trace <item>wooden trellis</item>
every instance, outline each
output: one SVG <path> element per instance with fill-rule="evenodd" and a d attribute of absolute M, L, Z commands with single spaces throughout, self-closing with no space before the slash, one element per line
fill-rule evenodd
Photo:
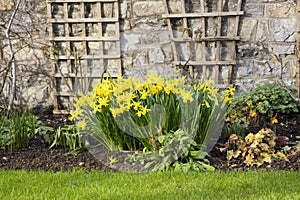
<path fill-rule="evenodd" d="M 236 43 L 239 39 L 238 33 L 239 19 L 244 13 L 241 9 L 242 0 L 237 0 L 235 4 L 228 5 L 228 1 L 220 0 L 215 0 L 209 1 L 201 0 L 198 4 L 198 10 L 196 10 L 186 6 L 188 3 L 192 3 L 191 1 L 181 0 L 181 9 L 178 11 L 172 11 L 169 5 L 172 0 L 164 0 L 165 12 L 162 18 L 166 18 L 170 35 L 174 59 L 174 65 L 179 66 L 188 66 L 189 74 L 191 78 L 206 79 L 212 78 L 217 86 L 221 88 L 230 86 L 232 77 L 233 66 L 236 65 Z"/>
<path fill-rule="evenodd" d="M 117 0 L 47 0 L 47 12 L 49 36 L 52 43 L 51 58 L 53 65 L 54 89 L 54 114 L 61 114 L 68 113 L 72 107 L 73 101 L 73 97 L 80 93 L 84 93 L 91 89 L 92 84 L 96 83 L 104 76 L 117 77 L 121 74 L 120 36 L 119 25 L 119 8 Z"/>

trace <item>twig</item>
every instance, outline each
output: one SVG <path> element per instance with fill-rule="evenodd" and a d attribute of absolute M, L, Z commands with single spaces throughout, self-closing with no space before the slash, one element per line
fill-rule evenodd
<path fill-rule="evenodd" d="M 14 10 L 10 18 L 8 25 L 6 29 L 5 34 L 7 41 L 12 60 L 11 65 L 12 82 L 10 98 L 8 108 L 7 114 L 8 116 L 10 112 L 15 98 L 16 88 L 16 64 L 14 56 L 14 52 L 11 41 L 10 34 L 11 26 L 19 7 L 21 0 L 18 0 Z"/>
<path fill-rule="evenodd" d="M 294 96 L 290 90 L 289 90 L 287 85 L 286 84 L 282 79 L 278 79 L 280 80 L 279 84 L 283 87 L 284 91 L 285 89 L 294 101 L 295 99 L 295 101 L 300 103 L 300 99 Z"/>

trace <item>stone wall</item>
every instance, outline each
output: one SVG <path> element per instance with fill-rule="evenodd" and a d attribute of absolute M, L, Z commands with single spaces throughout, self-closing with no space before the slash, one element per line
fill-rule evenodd
<path fill-rule="evenodd" d="M 10 36 L 11 42 L 13 45 L 14 56 L 16 60 L 17 70 L 17 86 L 16 103 L 19 104 L 31 107 L 50 105 L 53 103 L 51 92 L 52 82 L 50 60 L 45 56 L 49 45 L 48 38 L 46 14 L 46 1 L 36 0 L 25 0 L 27 1 L 22 1 L 16 14 L 11 27 Z M 11 0 L 1 0 L 0 5 L 0 85 L 2 88 L 3 78 L 9 65 L 11 56 L 7 44 L 8 42 L 5 36 L 5 32 L 17 1 Z M 0 96 L 0 107 L 3 102 L 3 95 L 7 99 L 10 94 L 10 73 L 8 73 L 8 77 L 3 89 L 3 93 Z"/>
<path fill-rule="evenodd" d="M 242 10 L 246 13 L 241 17 L 239 30 L 240 40 L 237 44 L 236 48 L 237 52 L 237 64 L 234 68 L 233 75 L 233 83 L 237 85 L 240 91 L 245 90 L 262 81 L 274 81 L 282 77 L 288 84 L 296 84 L 296 77 L 298 69 L 297 60 L 295 53 L 296 31 L 297 26 L 296 7 L 296 0 L 243 0 Z M 169 33 L 166 20 L 161 17 L 165 13 L 163 0 L 119 0 L 119 6 L 120 14 L 121 48 L 123 72 L 125 76 L 143 76 L 151 71 L 164 75 L 170 75 L 174 74 L 175 70 L 172 65 L 173 56 Z M 50 63 L 45 56 L 45 49 L 49 44 L 47 41 L 47 29 L 45 21 L 46 11 L 46 0 L 35 0 L 40 2 L 33 8 L 36 9 L 40 19 L 39 27 L 32 34 L 34 38 L 31 45 L 18 53 L 16 58 L 20 64 L 22 69 L 26 68 L 28 75 L 19 79 L 20 94 L 26 103 L 32 105 L 43 104 L 51 104 L 51 90 Z M 179 0 L 170 0 L 170 10 L 175 13 L 181 11 L 181 5 Z M 195 13 L 199 8 L 199 1 L 193 0 L 188 0 L 186 5 L 188 9 L 192 9 Z M 208 2 L 209 9 L 215 9 L 214 6 L 217 0 L 212 0 Z M 236 0 L 227 0 L 229 7 L 234 8 Z M 6 52 L 6 47 L 3 41 L 1 46 Z M 192 25 L 197 27 L 197 21 Z M 29 69 L 35 69 L 33 74 Z M 182 30 L 178 30 L 178 34 L 182 33 Z M 8 21 L 1 19 L 5 23 Z"/>
<path fill-rule="evenodd" d="M 233 83 L 239 86 L 242 91 L 262 81 L 274 81 L 281 77 L 290 84 L 296 84 L 297 66 L 297 59 L 295 55 L 296 29 L 297 24 L 296 15 L 296 2 L 283 0 L 244 0 L 242 10 L 246 13 L 241 18 L 240 23 L 239 34 L 241 38 L 237 45 L 237 61 L 238 63 L 234 69 L 233 79 Z M 166 74 L 172 73 L 171 63 L 173 58 L 169 35 L 167 28 L 166 20 L 160 17 L 164 12 L 163 0 L 123 0 L 121 3 L 122 34 L 121 41 L 121 48 L 123 55 L 123 60 L 125 75 L 134 75 L 147 73 L 150 69 L 159 73 Z M 179 0 L 170 0 L 171 10 L 178 13 L 182 8 Z M 186 4 L 190 4 L 195 13 L 197 10 L 197 1 L 191 0 Z M 235 7 L 235 1 L 229 1 L 229 6 Z M 211 5 L 216 5 L 216 1 L 210 0 Z"/>
<path fill-rule="evenodd" d="M 296 2 L 294 1 L 278 0 L 246 0 L 244 7 L 245 15 L 242 19 L 240 27 L 240 32 L 241 40 L 238 45 L 238 64 L 235 71 L 235 83 L 241 86 L 250 87 L 256 82 L 276 80 L 281 77 L 290 84 L 296 84 L 296 77 L 298 69 L 297 60 L 295 53 L 295 49 L 297 21 Z"/>

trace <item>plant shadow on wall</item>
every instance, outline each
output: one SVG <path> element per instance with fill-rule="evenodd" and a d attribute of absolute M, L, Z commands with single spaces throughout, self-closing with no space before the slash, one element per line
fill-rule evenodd
<path fill-rule="evenodd" d="M 163 78 L 154 73 L 146 77 L 146 81 L 141 81 L 135 78 L 124 79 L 121 77 L 115 80 L 109 79 L 102 79 L 89 95 L 83 95 L 75 99 L 75 108 L 71 113 L 71 120 L 76 119 L 84 142 L 88 150 L 98 159 L 116 169 L 127 171 L 135 171 L 164 170 L 171 169 L 187 171 L 192 170 L 199 171 L 214 170 L 209 164 L 207 150 L 213 146 L 212 141 L 217 141 L 218 136 L 221 132 L 225 118 L 227 105 L 231 103 L 235 88 L 231 88 L 221 93 L 211 85 L 212 81 L 202 83 L 188 84 L 185 77 L 179 78 Z"/>

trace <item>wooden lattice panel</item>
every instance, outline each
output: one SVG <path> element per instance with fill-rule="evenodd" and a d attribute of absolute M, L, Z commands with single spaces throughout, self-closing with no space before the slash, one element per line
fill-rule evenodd
<path fill-rule="evenodd" d="M 172 11 L 170 4 L 173 0 L 164 0 L 165 8 L 165 13 L 162 17 L 167 19 L 168 27 L 170 35 L 174 59 L 174 65 L 183 67 L 188 66 L 189 76 L 193 79 L 202 79 L 206 80 L 210 78 L 213 79 L 217 86 L 221 88 L 230 86 L 232 77 L 233 66 L 236 65 L 236 43 L 239 39 L 238 35 L 239 17 L 245 13 L 241 9 L 242 0 L 236 0 L 236 4 L 233 6 L 234 10 L 230 8 L 229 2 L 221 0 L 201 0 L 197 2 L 197 12 L 193 10 L 194 5 L 188 8 L 186 5 L 190 4 L 194 1 L 181 0 L 181 9 L 176 11 Z"/>
<path fill-rule="evenodd" d="M 67 113 L 72 107 L 73 97 L 80 93 L 84 93 L 91 89 L 91 86 L 103 77 L 108 76 L 113 77 L 117 77 L 121 75 L 120 35 L 119 26 L 119 9 L 117 0 L 47 0 L 47 13 L 49 32 L 49 38 L 52 44 L 51 57 L 53 65 L 54 89 L 54 114 Z"/>

